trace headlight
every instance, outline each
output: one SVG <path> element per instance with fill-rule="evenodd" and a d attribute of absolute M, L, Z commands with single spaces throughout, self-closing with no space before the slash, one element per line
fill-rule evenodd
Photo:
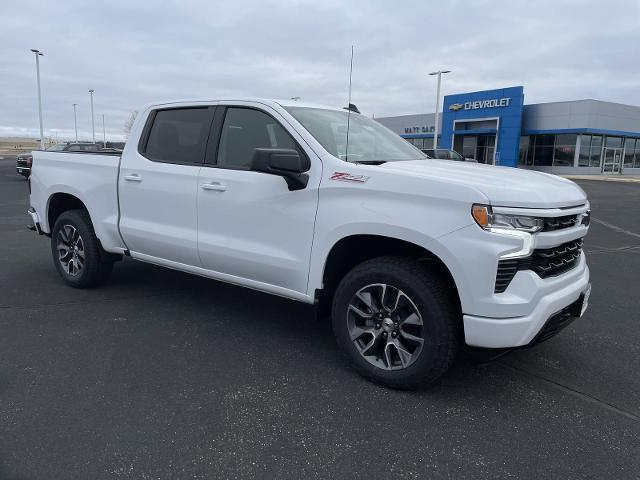
<path fill-rule="evenodd" d="M 505 229 L 509 229 L 533 233 L 540 231 L 544 225 L 544 221 L 540 218 L 528 216 L 511 215 L 503 214 L 493 213 L 490 206 L 475 204 L 472 208 L 472 215 L 477 224 L 484 229 L 487 230 L 494 228 Z"/>

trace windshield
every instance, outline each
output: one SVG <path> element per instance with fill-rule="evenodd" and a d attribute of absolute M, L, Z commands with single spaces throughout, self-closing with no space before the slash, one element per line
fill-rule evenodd
<path fill-rule="evenodd" d="M 421 151 L 379 123 L 360 114 L 340 111 L 306 107 L 285 107 L 288 112 L 295 117 L 328 152 L 338 158 L 351 162 L 381 162 L 423 159 L 427 158 Z M 348 152 L 347 156 L 347 124 L 349 116 Z"/>
<path fill-rule="evenodd" d="M 439 149 L 437 152 L 437 158 L 441 159 L 460 160 L 464 160 L 464 157 L 463 157 L 457 152 L 453 150 Z"/>
<path fill-rule="evenodd" d="M 66 144 L 57 144 L 47 148 L 46 151 L 64 151 L 65 147 L 66 149 Z"/>

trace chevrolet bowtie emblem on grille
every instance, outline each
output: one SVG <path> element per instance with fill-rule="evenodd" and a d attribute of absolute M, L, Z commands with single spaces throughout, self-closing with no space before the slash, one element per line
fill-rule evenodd
<path fill-rule="evenodd" d="M 464 105 L 459 103 L 456 103 L 449 106 L 449 109 L 453 111 L 457 111 L 462 109 Z"/>

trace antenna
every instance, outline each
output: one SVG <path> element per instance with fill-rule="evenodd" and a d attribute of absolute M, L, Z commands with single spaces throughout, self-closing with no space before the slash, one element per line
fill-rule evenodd
<path fill-rule="evenodd" d="M 352 80 L 353 64 L 354 51 L 354 47 L 352 44 L 351 48 L 351 52 L 350 69 L 349 78 L 348 101 L 348 110 L 347 125 L 346 142 L 345 159 L 348 163 L 349 131 L 350 125 L 351 103 Z"/>

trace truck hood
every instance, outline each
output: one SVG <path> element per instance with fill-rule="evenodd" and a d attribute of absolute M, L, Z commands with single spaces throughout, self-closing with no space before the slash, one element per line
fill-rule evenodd
<path fill-rule="evenodd" d="M 489 199 L 492 205 L 497 206 L 532 208 L 554 208 L 581 205 L 586 202 L 586 194 L 578 185 L 567 179 L 546 173 L 510 167 L 493 166 L 468 162 L 429 159 L 423 160 L 388 162 L 379 166 L 380 169 L 460 185 L 476 188 Z"/>

